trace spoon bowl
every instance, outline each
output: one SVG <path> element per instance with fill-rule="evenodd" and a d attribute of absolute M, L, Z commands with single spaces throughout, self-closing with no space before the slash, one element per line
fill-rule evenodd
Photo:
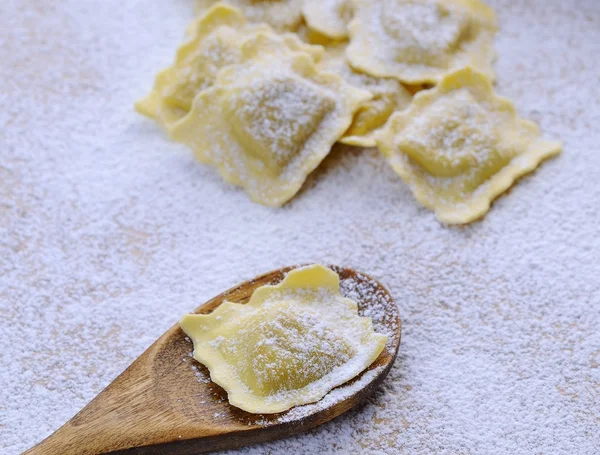
<path fill-rule="evenodd" d="M 190 356 L 194 347 L 178 324 L 167 331 L 103 391 L 75 416 L 57 431 L 23 455 L 46 455 L 145 454 L 149 455 L 170 453 L 181 455 L 237 448 L 246 445 L 269 441 L 302 432 L 333 419 L 351 408 L 372 393 L 388 373 L 396 357 L 400 342 L 401 324 L 397 307 L 387 290 L 377 281 L 352 269 L 330 266 L 340 277 L 340 293 L 357 301 L 360 315 L 372 317 L 375 331 L 389 335 L 386 347 L 373 364 L 354 379 L 334 389 L 317 403 L 299 406 L 278 414 L 251 414 L 230 405 L 225 390 L 210 381 L 209 371 Z M 273 271 L 241 284 L 217 296 L 196 309 L 195 313 L 208 314 L 226 300 L 238 303 L 247 303 L 255 289 L 261 286 L 280 282 L 295 266 Z"/>

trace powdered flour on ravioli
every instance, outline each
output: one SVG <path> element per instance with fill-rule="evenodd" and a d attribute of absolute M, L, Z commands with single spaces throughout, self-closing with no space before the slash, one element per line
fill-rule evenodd
<path fill-rule="evenodd" d="M 398 174 L 408 183 L 418 201 L 435 211 L 441 221 L 449 223 L 467 223 L 484 215 L 489 209 L 491 201 L 510 187 L 517 178 L 535 169 L 542 160 L 560 153 L 561 144 L 541 139 L 538 128 L 534 123 L 518 118 L 513 105 L 509 100 L 496 96 L 490 81 L 482 74 L 467 68 L 447 75 L 435 88 L 418 93 L 407 111 L 395 113 L 377 138 L 377 144 Z"/>
<path fill-rule="evenodd" d="M 219 73 L 215 87 L 199 93 L 189 114 L 171 127 L 171 137 L 190 146 L 200 161 L 216 166 L 226 181 L 244 188 L 254 201 L 271 206 L 281 206 L 296 194 L 310 172 L 314 170 L 350 125 L 353 115 L 370 94 L 346 84 L 338 75 L 318 72 L 312 57 L 303 52 L 289 53 L 283 43 L 268 34 L 260 34 L 247 40 L 243 47 L 244 62 L 224 69 Z"/>
<path fill-rule="evenodd" d="M 158 74 L 153 88 L 150 94 L 135 104 L 138 112 L 155 119 L 166 127 L 183 117 L 189 110 L 194 97 L 200 91 L 213 85 L 218 70 L 230 64 L 239 62 L 241 58 L 240 44 L 244 35 L 265 28 L 247 24 L 239 10 L 218 3 L 195 21 L 188 29 L 191 39 L 178 49 L 174 64 Z"/>
<path fill-rule="evenodd" d="M 374 362 L 385 347 L 387 336 L 374 332 L 371 318 L 358 316 L 357 302 L 341 296 L 339 289 L 339 275 L 320 264 L 291 270 L 281 283 L 257 288 L 247 305 L 225 302 L 211 313 L 204 315 L 187 315 L 181 321 L 181 327 L 194 343 L 194 358 L 208 367 L 212 380 L 227 391 L 230 404 L 252 413 L 273 413 L 282 412 L 295 406 L 318 401 L 332 389 L 352 379 Z"/>
<path fill-rule="evenodd" d="M 310 28 L 331 39 L 340 40 L 348 38 L 348 31 L 347 26 L 352 18 L 353 12 L 352 0 L 305 0 L 302 10 L 304 18 L 309 28 Z"/>
<path fill-rule="evenodd" d="M 218 71 L 226 66 L 240 62 L 242 58 L 241 47 L 245 39 L 260 32 L 265 33 L 273 32 L 271 28 L 265 24 L 260 25 L 248 24 L 240 11 L 229 6 L 216 4 L 194 22 L 188 30 L 191 39 L 179 48 L 174 64 L 157 75 L 153 89 L 150 94 L 136 104 L 136 109 L 141 113 L 155 119 L 168 129 L 174 122 L 180 119 L 190 110 L 194 97 L 201 91 L 213 85 Z M 303 43 L 295 34 L 284 34 L 272 39 L 280 39 L 290 50 L 307 51 L 318 61 L 324 50 L 319 46 L 313 46 Z"/>
<path fill-rule="evenodd" d="M 354 0 L 355 6 L 354 19 L 349 26 L 351 41 L 346 53 L 352 67 L 377 77 L 395 77 L 407 84 L 435 83 L 448 71 L 471 66 L 493 78 L 492 62 L 495 57 L 493 38 L 497 29 L 495 13 L 479 0 Z"/>
<path fill-rule="evenodd" d="M 325 71 L 330 71 L 339 75 L 352 86 L 366 90 L 373 95 L 372 99 L 365 101 L 355 115 L 351 125 L 339 142 L 350 145 L 366 147 L 372 147 L 376 146 L 375 133 L 384 126 L 391 114 L 395 111 L 405 109 L 410 103 L 412 95 L 398 80 L 391 78 L 377 78 L 353 70 L 348 64 L 345 58 L 346 43 L 341 43 L 334 46 L 329 46 L 324 57 L 319 63 L 319 68 Z"/>
<path fill-rule="evenodd" d="M 232 129 L 237 139 L 246 145 L 247 149 L 270 168 L 275 169 L 285 167 L 297 154 L 314 133 L 322 121 L 335 107 L 335 100 L 309 85 L 299 82 L 294 78 L 283 75 L 279 77 L 270 77 L 233 90 L 227 108 L 231 121 Z"/>
<path fill-rule="evenodd" d="M 219 3 L 228 4 L 240 9 L 249 22 L 256 23 L 267 23 L 279 32 L 290 31 L 295 31 L 302 22 L 302 13 L 301 11 L 303 0 L 220 0 Z M 198 9 L 203 10 L 209 8 L 217 2 L 217 0 L 196 0 Z"/>

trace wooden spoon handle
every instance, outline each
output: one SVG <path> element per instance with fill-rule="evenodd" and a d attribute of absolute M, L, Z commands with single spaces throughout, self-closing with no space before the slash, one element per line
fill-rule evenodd
<path fill-rule="evenodd" d="M 95 455 L 110 452 L 120 448 L 131 447 L 131 442 L 140 442 L 140 446 L 148 438 L 148 434 L 140 434 L 140 422 L 150 418 L 144 404 L 139 402 L 133 397 L 127 398 L 114 393 L 115 388 L 113 383 L 68 422 L 53 434 L 31 449 L 25 452 L 24 455 Z M 121 376 L 115 382 L 120 382 Z"/>
<path fill-rule="evenodd" d="M 61 429 L 54 433 L 32 448 L 24 452 L 22 455 L 56 455 L 60 454 L 67 455 L 73 455 L 85 453 L 102 453 L 100 452 L 93 452 L 93 447 L 85 447 L 99 437 L 92 435 L 88 435 L 85 440 L 79 440 L 76 432 L 64 431 L 65 425 Z"/>
<path fill-rule="evenodd" d="M 115 452 L 151 444 L 161 444 L 178 443 L 179 437 L 188 435 L 191 430 L 197 437 L 210 436 L 216 434 L 210 423 L 204 428 L 203 421 L 197 421 L 192 424 L 168 406 L 170 400 L 156 393 L 154 380 L 149 373 L 148 363 L 138 359 L 112 383 L 76 415 L 56 432 L 28 451 L 23 455 L 95 455 Z M 153 357 L 155 344 L 146 353 L 146 357 Z M 143 453 L 153 453 L 144 449 Z"/>

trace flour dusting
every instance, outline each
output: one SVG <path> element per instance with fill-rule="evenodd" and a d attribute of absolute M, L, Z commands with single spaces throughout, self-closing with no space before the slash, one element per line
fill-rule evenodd
<path fill-rule="evenodd" d="M 294 437 L 246 448 L 229 454 L 344 454 L 357 455 L 450 453 L 596 455 L 600 446 L 600 282 L 600 210 L 600 107 L 598 87 L 600 68 L 600 3 L 595 0 L 489 0 L 499 15 L 501 30 L 497 37 L 498 93 L 514 100 L 521 115 L 539 123 L 546 136 L 564 140 L 564 154 L 547 163 L 498 200 L 484 220 L 462 228 L 442 227 L 431 212 L 421 207 L 377 151 L 337 146 L 290 204 L 276 211 L 250 202 L 244 192 L 223 182 L 213 169 L 198 163 L 187 149 L 167 140 L 160 129 L 131 110 L 132 103 L 148 92 L 157 71 L 169 65 L 194 12 L 192 0 L 158 1 L 9 0 L 0 4 L 0 233 L 0 453 L 19 454 L 64 424 L 184 314 L 240 282 L 279 267 L 313 262 L 344 265 L 369 274 L 387 286 L 400 308 L 403 326 L 399 355 L 388 376 L 367 402 L 326 424 Z"/>

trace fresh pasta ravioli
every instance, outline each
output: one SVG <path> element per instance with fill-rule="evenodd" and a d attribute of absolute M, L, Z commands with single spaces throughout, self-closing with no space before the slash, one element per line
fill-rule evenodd
<path fill-rule="evenodd" d="M 379 77 L 395 77 L 407 84 L 436 83 L 447 72 L 470 66 L 493 79 L 492 63 L 496 55 L 493 46 L 493 39 L 498 27 L 494 11 L 479 0 L 354 0 L 355 8 L 353 21 L 349 24 L 350 44 L 347 50 L 347 56 L 352 66 L 361 71 Z"/>
<path fill-rule="evenodd" d="M 331 147 L 349 127 L 355 112 L 371 95 L 367 92 L 348 85 L 337 75 L 319 72 L 312 57 L 303 52 L 286 52 L 274 55 L 283 45 L 268 34 L 259 34 L 243 43 L 243 63 L 225 68 L 219 72 L 215 86 L 198 94 L 188 115 L 172 126 L 170 134 L 173 139 L 191 147 L 200 161 L 215 166 L 227 182 L 243 187 L 255 202 L 271 206 L 281 206 L 295 195 L 307 177 L 330 151 Z"/>
<path fill-rule="evenodd" d="M 240 43 L 244 35 L 265 28 L 247 24 L 242 14 L 236 9 L 222 5 L 216 5 L 196 20 L 188 30 L 192 38 L 178 49 L 174 64 L 157 75 L 153 89 L 149 95 L 136 103 L 135 107 L 140 113 L 156 120 L 167 127 L 184 116 L 190 109 L 193 99 L 198 92 L 213 85 L 217 72 L 225 66 L 239 62 L 241 58 Z"/>
<path fill-rule="evenodd" d="M 561 152 L 561 143 L 541 139 L 538 127 L 532 122 L 518 118 L 514 106 L 509 100 L 495 95 L 491 82 L 482 74 L 467 68 L 447 75 L 435 88 L 418 93 L 407 110 L 393 115 L 383 131 L 378 135 L 377 144 L 396 172 L 407 182 L 418 201 L 435 212 L 441 221 L 451 224 L 468 223 L 484 215 L 489 209 L 492 200 L 509 188 L 516 179 L 534 170 L 544 160 Z"/>
<path fill-rule="evenodd" d="M 305 0 L 302 9 L 303 15 L 308 27 L 331 39 L 338 40 L 342 40 L 348 38 L 348 31 L 347 27 L 352 17 L 353 11 L 352 0 Z"/>
<path fill-rule="evenodd" d="M 405 109 L 411 103 L 412 95 L 397 79 L 389 78 L 377 78 L 353 70 L 348 64 L 345 57 L 346 43 L 341 43 L 335 46 L 329 46 L 325 55 L 319 63 L 319 67 L 324 70 L 333 72 L 339 75 L 352 86 L 366 90 L 372 94 L 372 98 L 364 102 L 355 115 L 351 125 L 339 142 L 349 145 L 365 147 L 372 147 L 376 146 L 375 137 L 377 131 L 384 126 L 390 116 L 393 112 Z"/>
<path fill-rule="evenodd" d="M 355 377 L 375 361 L 386 345 L 387 336 L 374 332 L 371 318 L 359 317 L 357 303 L 340 295 L 339 288 L 339 276 L 335 272 L 319 264 L 291 270 L 279 285 L 267 285 L 256 289 L 247 305 L 225 302 L 208 315 L 186 315 L 179 324 L 194 343 L 194 357 L 210 370 L 211 380 L 226 390 L 230 404 L 251 413 L 279 413 L 298 405 L 317 402 L 331 390 Z"/>
<path fill-rule="evenodd" d="M 201 11 L 210 7 L 215 4 L 226 4 L 231 5 L 241 10 L 245 17 L 252 23 L 266 23 L 273 27 L 277 32 L 291 31 L 295 31 L 302 22 L 302 13 L 301 11 L 303 0 L 222 0 L 217 2 L 217 0 L 196 0 L 198 9 Z"/>
<path fill-rule="evenodd" d="M 188 29 L 191 39 L 179 48 L 173 65 L 158 74 L 153 89 L 149 95 L 136 103 L 135 107 L 140 113 L 156 120 L 168 129 L 171 125 L 189 112 L 194 98 L 199 92 L 213 85 L 218 71 L 225 67 L 242 61 L 241 47 L 246 39 L 259 33 L 271 33 L 272 29 L 265 24 L 259 25 L 248 23 L 240 11 L 227 5 L 216 4 L 194 22 Z M 320 46 L 313 46 L 303 43 L 295 34 L 273 35 L 273 39 L 279 40 L 284 44 L 280 49 L 303 51 L 307 52 L 318 60 L 321 56 L 324 49 Z"/>

